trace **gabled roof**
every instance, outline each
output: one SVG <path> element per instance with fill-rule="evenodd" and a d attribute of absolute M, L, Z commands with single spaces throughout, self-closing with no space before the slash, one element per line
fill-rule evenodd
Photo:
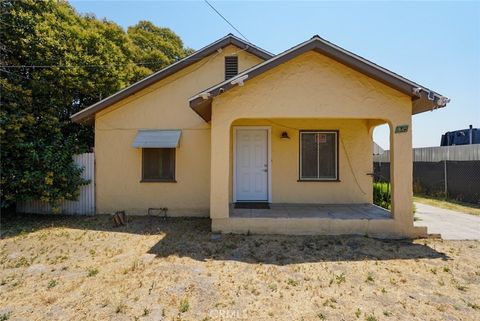
<path fill-rule="evenodd" d="M 310 51 L 316 51 L 393 88 L 403 93 L 412 97 L 413 105 L 413 114 L 415 114 L 429 110 L 444 107 L 450 100 L 442 95 L 416 83 L 344 49 L 329 42 L 316 35 L 310 39 L 243 72 L 232 78 L 222 82 L 196 95 L 189 100 L 190 107 L 207 122 L 211 120 L 211 103 L 213 98 L 227 91 L 238 84 L 242 84 L 271 69 L 304 53 Z"/>
<path fill-rule="evenodd" d="M 245 51 L 258 57 L 264 60 L 269 59 L 274 55 L 262 49 L 231 34 L 229 34 L 224 37 L 182 59 L 162 69 L 124 89 L 82 110 L 71 116 L 72 121 L 79 123 L 90 120 L 94 114 L 133 94 L 189 66 L 214 53 L 219 49 L 223 48 L 229 45 L 234 45 L 245 50 Z"/>

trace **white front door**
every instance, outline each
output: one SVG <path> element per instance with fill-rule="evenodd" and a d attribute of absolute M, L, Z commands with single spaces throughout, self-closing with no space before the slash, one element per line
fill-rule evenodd
<path fill-rule="evenodd" d="M 235 186 L 236 196 L 236 201 L 268 201 L 268 129 L 250 129 L 244 128 L 236 130 L 236 160 L 235 164 L 236 178 Z"/>

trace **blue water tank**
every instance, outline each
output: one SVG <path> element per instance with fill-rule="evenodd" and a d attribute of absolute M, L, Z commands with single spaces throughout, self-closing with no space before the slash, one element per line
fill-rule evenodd
<path fill-rule="evenodd" d="M 463 145 L 474 144 L 480 144 L 480 128 L 474 128 L 471 124 L 468 129 L 457 130 L 455 131 L 447 132 L 442 136 L 441 141 L 441 146 Z"/>

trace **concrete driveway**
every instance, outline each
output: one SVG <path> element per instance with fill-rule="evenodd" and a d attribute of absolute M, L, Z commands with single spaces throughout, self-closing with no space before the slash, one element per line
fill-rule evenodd
<path fill-rule="evenodd" d="M 456 240 L 480 240 L 480 216 L 476 216 L 431 206 L 419 203 L 415 203 L 417 208 L 416 215 L 420 220 L 415 222 L 415 226 L 427 226 L 428 230 L 428 233 L 441 234 L 443 239 Z"/>

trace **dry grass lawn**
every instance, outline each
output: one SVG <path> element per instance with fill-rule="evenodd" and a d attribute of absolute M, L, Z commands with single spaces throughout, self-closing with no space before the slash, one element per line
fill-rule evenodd
<path fill-rule="evenodd" d="M 109 217 L 99 216 L 85 218 L 52 216 L 23 216 L 15 218 L 2 217 L 2 237 L 0 244 L 0 320 L 329 320 L 480 320 L 480 241 L 445 241 L 439 240 L 389 241 L 360 237 L 310 237 L 223 235 L 218 239 L 209 232 L 209 219 L 189 219 L 129 218 L 128 226 L 113 229 Z"/>

